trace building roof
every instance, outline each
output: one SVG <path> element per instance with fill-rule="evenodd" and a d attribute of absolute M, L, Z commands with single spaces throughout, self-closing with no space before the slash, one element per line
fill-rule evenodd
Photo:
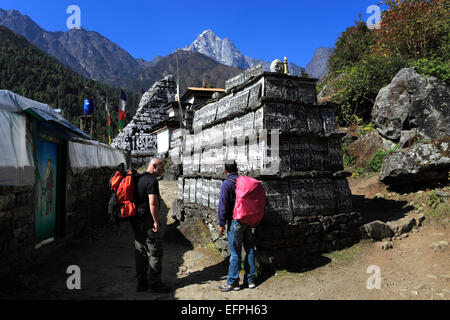
<path fill-rule="evenodd" d="M 26 98 L 8 90 L 0 90 L 0 110 L 4 110 L 14 112 L 27 112 L 39 120 L 58 125 L 70 133 L 73 138 L 75 136 L 90 139 L 90 136 L 75 126 L 48 105 Z"/>
<path fill-rule="evenodd" d="M 207 88 L 193 87 L 189 87 L 186 89 L 191 91 L 208 92 L 225 92 L 225 89 L 219 88 Z"/>
<path fill-rule="evenodd" d="M 210 99 L 214 93 L 225 93 L 225 89 L 219 88 L 210 88 L 192 87 L 188 87 L 186 92 L 182 95 L 181 101 L 187 101 L 189 97 L 193 96 L 202 99 Z"/>

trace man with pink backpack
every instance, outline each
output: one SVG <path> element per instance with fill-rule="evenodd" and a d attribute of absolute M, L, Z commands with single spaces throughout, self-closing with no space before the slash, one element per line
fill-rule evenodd
<path fill-rule="evenodd" d="M 227 292 L 232 290 L 236 291 L 240 290 L 239 281 L 239 275 L 241 267 L 241 252 L 243 246 L 246 253 L 246 257 L 244 263 L 244 282 L 248 287 L 252 289 L 256 287 L 255 280 L 256 273 L 255 268 L 255 247 L 252 232 L 252 228 L 258 226 L 263 217 L 266 200 L 265 191 L 260 181 L 246 176 L 239 176 L 236 163 L 234 162 L 225 164 L 225 172 L 227 179 L 223 181 L 220 193 L 218 212 L 219 231 L 219 235 L 223 235 L 225 224 L 227 224 L 227 231 L 229 249 L 231 256 L 227 281 L 224 285 L 218 286 L 220 291 Z"/>

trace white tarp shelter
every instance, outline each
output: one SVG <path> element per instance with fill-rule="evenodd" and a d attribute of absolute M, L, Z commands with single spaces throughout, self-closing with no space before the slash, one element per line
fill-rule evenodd
<path fill-rule="evenodd" d="M 21 96 L 7 90 L 0 90 L 0 185 L 15 186 L 21 186 L 34 184 L 35 177 L 33 153 L 33 139 L 30 124 L 28 126 L 26 112 L 43 123 L 48 123 L 70 136 L 77 136 L 89 138 L 89 136 L 73 125 L 62 116 L 49 106 Z"/>
<path fill-rule="evenodd" d="M 31 127 L 27 121 L 27 113 L 39 121 L 39 126 L 49 126 L 57 135 L 62 136 L 69 141 L 69 159 L 72 170 L 76 171 L 85 168 L 114 167 L 126 162 L 125 154 L 121 151 L 95 141 L 90 140 L 89 136 L 71 123 L 49 106 L 21 96 L 7 90 L 0 90 L 0 186 L 16 186 L 33 185 L 35 181 L 35 160 L 33 154 L 33 135 Z"/>
<path fill-rule="evenodd" d="M 125 153 L 121 150 L 112 148 L 104 144 L 97 141 L 80 139 L 75 139 L 69 142 L 69 159 L 71 168 L 73 172 L 77 173 L 87 169 L 107 167 L 116 167 L 123 162 L 126 166 L 126 158 Z"/>

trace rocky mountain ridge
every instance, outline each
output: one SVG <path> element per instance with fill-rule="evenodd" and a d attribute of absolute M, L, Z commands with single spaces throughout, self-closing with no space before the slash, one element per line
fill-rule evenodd
<path fill-rule="evenodd" d="M 328 62 L 330 57 L 332 53 L 332 49 L 327 47 L 319 47 L 315 52 L 310 62 L 306 67 L 306 72 L 310 77 L 315 78 L 322 80 L 328 72 L 329 70 Z"/>
<path fill-rule="evenodd" d="M 7 10 L 0 9 L 0 24 L 8 28 L 17 34 L 24 36 L 29 42 L 57 59 L 65 65 L 85 77 L 103 82 L 115 86 L 120 86 L 126 79 L 134 79 L 147 65 L 145 60 L 136 60 L 126 51 L 110 40 L 96 32 L 83 29 L 75 29 L 64 32 L 60 31 L 56 32 L 50 32 L 43 29 L 30 18 L 15 10 Z"/>
<path fill-rule="evenodd" d="M 242 70 L 237 68 L 218 63 L 217 61 L 200 53 L 193 51 L 178 50 L 171 54 L 163 57 L 158 61 L 140 73 L 136 81 L 130 81 L 126 86 L 136 90 L 143 88 L 148 88 L 161 79 L 170 74 L 177 76 L 177 58 L 178 64 L 180 80 L 180 91 L 182 95 L 188 87 L 201 87 L 204 80 L 207 86 L 225 88 L 225 81 L 233 77 L 242 72 Z"/>
<path fill-rule="evenodd" d="M 173 55 L 178 49 L 171 55 L 164 56 L 156 56 L 151 62 L 143 59 L 135 59 L 128 52 L 97 32 L 83 29 L 75 29 L 64 32 L 60 31 L 52 32 L 43 29 L 29 17 L 15 10 L 4 10 L 0 8 L 0 23 L 17 34 L 25 37 L 29 42 L 57 59 L 63 64 L 81 75 L 90 79 L 97 80 L 110 85 L 136 91 L 149 88 L 156 81 L 168 74 L 160 70 L 174 69 L 170 65 L 162 66 L 160 62 L 171 63 L 172 58 L 162 59 Z M 243 55 L 236 47 L 230 39 L 226 38 L 222 40 L 209 29 L 201 33 L 193 43 L 182 50 L 200 53 L 216 61 L 221 65 L 245 70 L 260 64 L 266 72 L 270 70 L 270 62 Z M 200 78 L 217 78 L 214 83 L 217 87 L 222 80 L 235 72 L 231 69 L 213 66 L 214 70 L 204 70 L 205 74 L 201 75 L 194 69 L 185 70 L 189 73 L 186 78 L 193 78 L 196 82 Z M 317 72 L 311 70 L 321 63 L 312 61 L 307 72 L 313 77 L 324 74 L 323 67 Z M 299 75 L 306 70 L 289 61 L 289 73 Z M 195 65 L 200 65 L 206 63 L 199 55 L 189 57 L 195 60 Z M 187 83 L 184 87 L 195 83 Z M 149 76 L 154 72 L 156 76 Z M 155 67 L 159 70 L 155 73 Z M 223 74 L 217 74 L 224 70 Z"/>
<path fill-rule="evenodd" d="M 204 31 L 189 45 L 182 50 L 199 52 L 217 61 L 222 64 L 246 70 L 262 63 L 263 71 L 270 71 L 270 66 L 271 62 L 253 58 L 248 56 L 244 56 L 229 38 L 220 39 L 212 30 L 209 29 Z M 294 75 L 300 76 L 300 67 L 294 63 L 288 61 L 289 72 Z"/>

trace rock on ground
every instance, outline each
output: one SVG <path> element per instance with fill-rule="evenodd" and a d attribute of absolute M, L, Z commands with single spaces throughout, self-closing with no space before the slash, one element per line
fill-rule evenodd
<path fill-rule="evenodd" d="M 402 131 L 406 131 L 417 128 L 417 133 L 424 139 L 435 139 L 450 136 L 450 90 L 450 86 L 433 77 L 425 77 L 418 74 L 414 68 L 404 68 L 398 72 L 389 85 L 381 89 L 378 94 L 372 112 L 372 121 L 381 135 L 389 139 L 398 141 L 402 135 Z"/>
<path fill-rule="evenodd" d="M 353 142 L 349 145 L 348 149 L 355 158 L 355 165 L 358 167 L 365 167 L 366 163 L 370 160 L 373 154 L 379 150 L 384 148 L 383 140 L 376 131 L 374 131 Z"/>
<path fill-rule="evenodd" d="M 371 222 L 363 226 L 365 233 L 368 237 L 377 240 L 381 240 L 386 238 L 390 238 L 393 234 L 393 232 L 391 228 L 386 224 L 379 220 L 378 220 Z"/>
<path fill-rule="evenodd" d="M 379 178 L 380 180 L 389 185 L 395 185 L 415 183 L 422 181 L 430 181 L 447 180 L 449 169 L 450 171 L 450 138 L 446 138 L 439 141 L 417 144 L 410 148 L 391 153 L 384 158 Z"/>

